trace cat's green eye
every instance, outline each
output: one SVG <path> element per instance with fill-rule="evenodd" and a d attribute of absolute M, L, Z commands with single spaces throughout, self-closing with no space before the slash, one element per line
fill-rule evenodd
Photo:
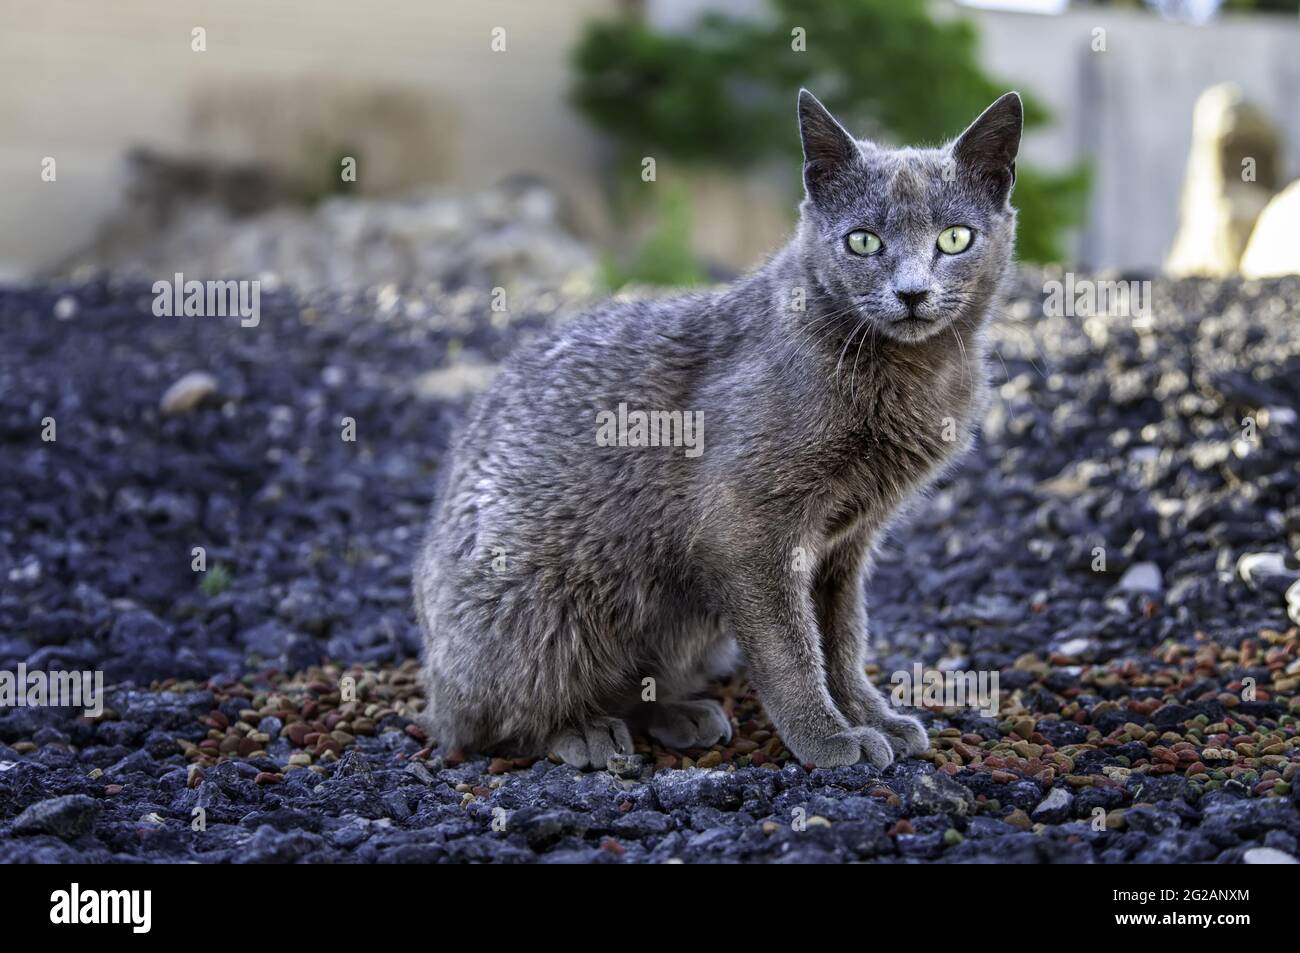
<path fill-rule="evenodd" d="M 849 233 L 846 240 L 850 251 L 857 255 L 866 256 L 874 255 L 883 249 L 883 244 L 879 237 L 873 233 L 865 230 L 859 229 Z"/>
<path fill-rule="evenodd" d="M 953 255 L 965 251 L 970 245 L 972 238 L 972 231 L 966 226 L 950 226 L 940 233 L 937 244 L 939 249 L 946 254 Z"/>

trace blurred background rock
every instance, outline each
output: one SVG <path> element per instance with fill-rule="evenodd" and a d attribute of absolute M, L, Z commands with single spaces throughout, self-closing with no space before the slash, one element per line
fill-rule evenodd
<path fill-rule="evenodd" d="M 1170 0 L 1118 3 L 1017 0 L 953 3 L 946 0 L 576 0 L 563 4 L 391 0 L 380 15 L 345 0 L 184 2 L 59 0 L 32 3 L 0 3 L 0 169 L 3 179 L 0 279 L 102 266 L 165 274 L 188 269 L 233 274 L 279 270 L 293 284 L 418 282 L 421 271 L 448 276 L 500 242 L 499 269 L 558 269 L 599 283 L 684 284 L 721 277 L 752 265 L 782 243 L 799 193 L 792 95 L 805 82 L 864 131 L 896 142 L 951 136 L 996 91 L 1015 86 L 1030 96 L 1032 125 L 1021 160 L 1022 257 L 1080 268 L 1218 274 L 1235 272 L 1263 206 L 1300 173 L 1300 28 L 1293 0 Z M 1272 149 L 1226 211 L 1221 167 L 1191 161 L 1197 97 L 1224 82 L 1234 109 L 1260 119 Z M 1259 273 L 1297 270 L 1271 242 L 1259 242 Z M 492 221 L 483 245 L 464 247 L 467 217 Z M 1180 205 L 1195 255 L 1176 253 Z M 598 250 L 599 266 L 567 239 L 570 234 Z M 656 158 L 655 182 L 640 180 L 645 156 Z M 1207 264 L 1196 256 L 1220 241 L 1228 248 Z M 355 182 L 339 175 L 348 157 L 357 160 Z M 1284 208 L 1269 227 L 1286 232 Z M 491 196 L 447 204 L 490 188 Z"/>

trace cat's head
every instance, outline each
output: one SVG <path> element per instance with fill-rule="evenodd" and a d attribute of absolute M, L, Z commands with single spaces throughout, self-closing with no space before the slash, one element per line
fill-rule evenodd
<path fill-rule="evenodd" d="M 954 322 L 981 321 L 1012 259 L 1016 213 L 1009 203 L 1022 127 L 1022 104 L 1018 93 L 1007 93 L 985 110 L 960 136 L 944 147 L 891 149 L 853 138 L 809 91 L 800 91 L 798 109 L 804 160 L 805 199 L 801 206 L 800 252 L 847 323 L 868 322 L 880 334 L 901 341 L 920 342 L 941 332 Z"/>

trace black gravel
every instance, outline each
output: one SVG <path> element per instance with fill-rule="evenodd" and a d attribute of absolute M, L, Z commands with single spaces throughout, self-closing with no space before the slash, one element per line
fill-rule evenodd
<path fill-rule="evenodd" d="M 420 394 L 419 375 L 468 359 L 494 361 L 546 317 L 517 312 L 512 322 L 464 326 L 372 293 L 298 301 L 290 292 L 263 293 L 261 325 L 242 329 L 235 318 L 154 318 L 149 284 L 101 281 L 0 290 L 0 669 L 101 669 L 116 717 L 90 722 L 63 708 L 0 708 L 0 861 L 815 861 L 1234 862 L 1259 846 L 1295 855 L 1300 819 L 1295 793 L 1257 792 L 1252 778 L 1206 787 L 1175 773 L 1077 790 L 1028 778 L 994 784 L 987 772 L 965 767 L 951 776 L 928 762 L 809 771 L 798 765 L 581 774 L 546 760 L 490 776 L 486 759 L 431 752 L 394 717 L 334 759 L 265 785 L 257 775 L 283 771 L 291 747 L 277 739 L 259 761 L 223 760 L 194 783 L 177 739 L 199 742 L 222 687 L 331 661 L 387 670 L 419 650 L 409 597 L 409 566 L 460 400 Z M 1104 691 L 1080 683 L 1080 667 L 1129 662 L 1157 673 L 1169 645 L 1233 647 L 1291 627 L 1284 594 L 1300 543 L 1300 280 L 1155 283 L 1153 318 L 1042 318 L 1041 276 L 1028 276 L 997 331 L 994 379 L 1002 386 L 980 444 L 886 546 L 872 588 L 872 623 L 881 671 L 909 669 L 913 661 L 995 671 L 1056 746 L 1148 719 L 1100 707 L 1087 725 L 1053 717 L 1068 700 L 1095 710 Z M 158 403 L 169 385 L 195 369 L 216 375 L 219 393 L 186 415 L 163 416 Z M 1158 714 L 1173 727 L 1200 711 L 1197 700 L 1259 670 L 1224 663 Z M 1244 710 L 1257 725 L 1295 738 L 1295 712 L 1282 695 Z M 980 714 L 926 715 L 932 724 L 996 739 L 1004 731 Z M 1283 556 L 1281 576 L 1246 584 L 1236 565 L 1249 552 Z M 1135 592 L 1119 581 L 1139 562 L 1158 568 L 1158 591 Z M 1125 810 L 1123 829 L 1093 830 L 1096 807 Z M 1099 772 L 1113 750 L 1079 756 L 1078 774 Z M 205 547 L 209 573 L 192 571 L 193 547 Z M 340 439 L 344 416 L 356 420 L 356 442 Z M 57 440 L 42 442 L 43 418 L 55 418 Z M 1129 686 L 1127 699 L 1161 693 Z M 201 806 L 207 829 L 190 826 Z"/>

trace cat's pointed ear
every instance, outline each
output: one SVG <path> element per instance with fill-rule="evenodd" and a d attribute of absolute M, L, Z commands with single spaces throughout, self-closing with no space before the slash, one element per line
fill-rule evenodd
<path fill-rule="evenodd" d="M 806 189 L 810 197 L 817 198 L 823 193 L 828 182 L 838 173 L 851 167 L 861 156 L 856 142 L 813 94 L 806 89 L 801 89 L 798 98 L 799 125 L 804 158 L 803 176 Z"/>
<path fill-rule="evenodd" d="M 1020 144 L 1023 125 L 1023 107 L 1021 98 L 1017 92 L 1009 92 L 1001 97 L 984 111 L 951 145 L 952 156 L 975 175 L 991 192 L 995 200 L 1000 203 L 1006 200 L 1016 179 L 1015 164 Z"/>

